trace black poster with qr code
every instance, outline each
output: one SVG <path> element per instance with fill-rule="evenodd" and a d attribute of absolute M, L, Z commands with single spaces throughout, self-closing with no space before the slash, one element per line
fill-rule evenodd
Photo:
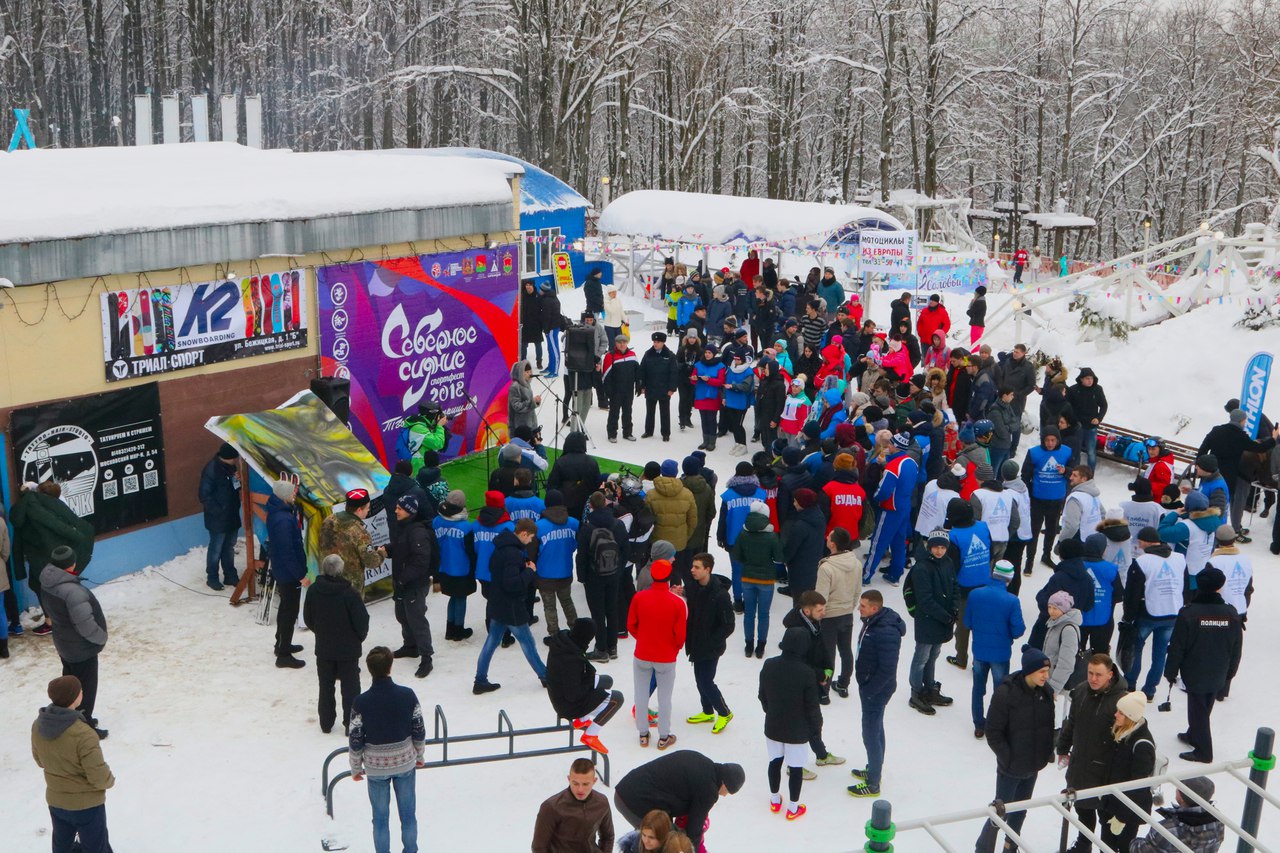
<path fill-rule="evenodd" d="M 159 391 L 156 382 L 136 387 L 12 411 L 11 418 L 15 463 L 20 483 L 56 482 L 61 490 L 61 500 L 79 516 L 90 520 L 99 534 L 163 518 L 168 515 Z"/>

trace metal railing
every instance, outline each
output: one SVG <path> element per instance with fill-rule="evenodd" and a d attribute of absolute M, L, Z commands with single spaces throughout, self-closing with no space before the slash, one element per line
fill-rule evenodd
<path fill-rule="evenodd" d="M 989 820 L 1023 853 L 1062 850 L 1058 840 L 1051 845 L 1033 841 L 1013 829 L 1007 821 L 1010 814 L 1048 808 L 1057 813 L 1104 853 L 1120 853 L 1104 843 L 1100 832 L 1086 826 L 1071 810 L 1075 800 L 1112 795 L 1127 806 L 1145 823 L 1180 853 L 1194 852 L 1160 824 L 1159 816 L 1143 812 L 1125 792 L 1168 783 L 1173 784 L 1189 803 L 1199 806 L 1222 823 L 1229 834 L 1238 837 L 1236 853 L 1270 853 L 1274 849 L 1258 839 L 1263 803 L 1280 808 L 1280 799 L 1265 790 L 1269 772 L 1275 768 L 1274 730 L 1260 727 L 1257 733 L 1254 750 L 1245 758 L 1076 791 L 1069 789 L 1061 793 L 1012 803 L 995 801 L 984 807 L 893 824 L 891 803 L 883 799 L 873 803 L 872 816 L 865 826 L 866 842 L 862 849 L 874 853 L 891 853 L 894 839 L 904 833 L 919 830 L 931 837 L 939 849 L 952 853 L 959 852 L 943 835 L 939 828 L 952 824 L 981 819 Z M 1227 775 L 1247 787 L 1242 817 L 1237 821 L 1189 788 L 1184 780 L 1195 776 Z"/>
<path fill-rule="evenodd" d="M 593 763 L 599 765 L 600 780 L 607 786 L 610 782 L 610 769 L 609 758 L 574 740 L 575 730 L 570 722 L 561 723 L 560 717 L 555 725 L 521 729 L 516 729 L 506 711 L 499 710 L 497 731 L 491 732 L 450 736 L 447 719 L 441 706 L 436 704 L 434 711 L 434 736 L 424 742 L 426 747 L 441 746 L 441 756 L 439 760 L 425 762 L 419 770 L 573 753 L 589 752 Z M 351 776 L 350 770 L 345 770 L 330 778 L 330 764 L 339 756 L 349 752 L 348 747 L 340 747 L 327 755 L 322 766 L 321 793 L 325 800 L 328 817 L 333 818 L 333 790 L 339 782 Z M 507 742 L 506 752 L 484 755 L 449 758 L 449 744 L 484 741 L 504 738 Z M 569 743 L 565 746 L 516 751 L 516 737 L 554 734 L 567 731 Z"/>

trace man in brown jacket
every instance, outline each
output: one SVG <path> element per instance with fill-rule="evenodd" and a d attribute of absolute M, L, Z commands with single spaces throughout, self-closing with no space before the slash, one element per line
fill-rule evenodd
<path fill-rule="evenodd" d="M 83 694 L 80 682 L 75 676 L 65 675 L 52 680 L 46 689 L 52 704 L 41 709 L 32 729 L 32 753 L 36 764 L 44 770 L 47 801 L 52 821 L 52 853 L 68 853 L 74 848 L 86 853 L 111 853 L 105 814 L 105 791 L 114 786 L 115 780 L 103 757 L 99 737 L 85 721 L 78 710 Z"/>
<path fill-rule="evenodd" d="M 611 853 L 614 845 L 614 831 L 611 808 L 608 800 L 603 794 L 591 790 L 596 781 L 595 768 L 590 759 L 580 758 L 573 761 L 568 774 L 569 788 L 543 801 L 537 816 L 532 843 L 532 853 Z"/>

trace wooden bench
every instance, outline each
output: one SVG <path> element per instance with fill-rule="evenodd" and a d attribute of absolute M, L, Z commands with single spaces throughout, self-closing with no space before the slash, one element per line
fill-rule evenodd
<path fill-rule="evenodd" d="M 1197 448 L 1191 446 L 1166 439 L 1162 439 L 1163 445 L 1170 451 L 1183 470 L 1194 469 L 1194 463 L 1198 454 Z M 1145 441 L 1150 435 L 1106 422 L 1101 422 L 1098 428 L 1099 435 L 1112 436 L 1123 436 L 1135 439 L 1139 441 Z M 1100 447 L 1097 451 L 1097 456 L 1124 465 L 1140 469 L 1145 467 L 1144 463 L 1137 462 L 1109 452 Z"/>

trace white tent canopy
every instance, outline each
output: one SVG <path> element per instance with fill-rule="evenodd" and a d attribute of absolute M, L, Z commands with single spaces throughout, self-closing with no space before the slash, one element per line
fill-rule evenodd
<path fill-rule="evenodd" d="M 598 227 L 600 233 L 706 245 L 723 245 L 739 241 L 802 248 L 820 248 L 852 232 L 863 230 L 903 230 L 904 226 L 895 218 L 879 210 L 853 205 L 836 205 L 761 198 L 669 191 L 644 190 L 627 193 L 612 201 L 600 216 Z"/>

